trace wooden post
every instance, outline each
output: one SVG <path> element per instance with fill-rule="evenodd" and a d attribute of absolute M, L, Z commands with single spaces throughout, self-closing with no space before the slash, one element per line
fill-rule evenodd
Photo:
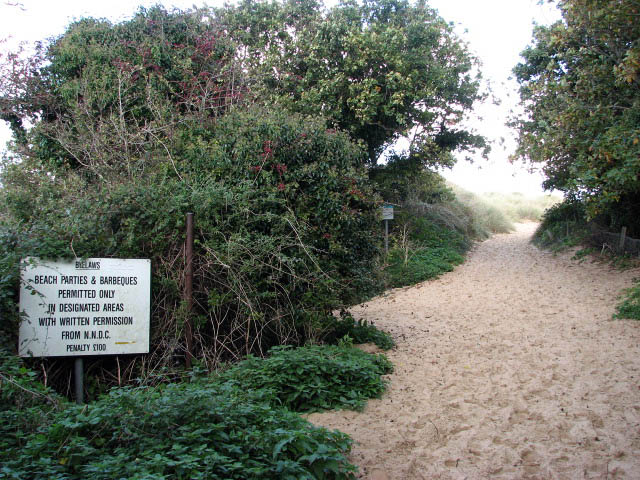
<path fill-rule="evenodd" d="M 193 336 L 191 315 L 193 304 L 193 213 L 186 213 L 186 242 L 185 249 L 186 257 L 185 280 L 185 293 L 184 291 L 186 305 L 185 328 L 186 354 L 186 367 L 191 369 L 192 359 L 192 344 Z"/>
<path fill-rule="evenodd" d="M 623 226 L 621 230 L 618 251 L 619 255 L 624 253 L 624 246 L 626 239 L 627 226 Z"/>

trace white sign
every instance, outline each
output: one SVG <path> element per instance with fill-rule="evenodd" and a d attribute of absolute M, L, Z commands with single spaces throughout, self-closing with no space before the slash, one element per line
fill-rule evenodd
<path fill-rule="evenodd" d="M 149 259 L 124 259 L 102 258 L 78 259 L 71 261 L 44 261 L 34 258 L 26 258 L 21 269 L 19 355 L 39 357 L 147 353 L 149 348 L 151 265 Z"/>
<path fill-rule="evenodd" d="M 393 220 L 394 216 L 394 210 L 393 206 L 388 204 L 384 204 L 382 208 L 382 219 L 385 220 Z"/>

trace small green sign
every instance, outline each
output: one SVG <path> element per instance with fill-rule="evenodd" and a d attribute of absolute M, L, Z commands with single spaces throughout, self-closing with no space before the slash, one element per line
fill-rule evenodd
<path fill-rule="evenodd" d="M 382 208 L 382 219 L 385 220 L 393 220 L 394 216 L 394 210 L 393 205 L 389 204 L 384 204 Z"/>

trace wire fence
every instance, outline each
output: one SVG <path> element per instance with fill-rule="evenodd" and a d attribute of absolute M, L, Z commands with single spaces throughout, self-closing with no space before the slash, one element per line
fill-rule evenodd
<path fill-rule="evenodd" d="M 640 239 L 636 239 L 626 236 L 626 228 L 622 228 L 621 232 L 616 233 L 605 231 L 592 224 L 591 229 L 590 240 L 593 245 L 604 250 L 602 251 L 609 250 L 617 254 L 624 255 L 640 256 Z"/>

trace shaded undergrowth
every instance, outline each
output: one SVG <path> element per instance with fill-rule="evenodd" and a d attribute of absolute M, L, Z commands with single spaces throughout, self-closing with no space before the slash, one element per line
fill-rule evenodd
<path fill-rule="evenodd" d="M 541 222 L 532 239 L 533 243 L 542 248 L 549 249 L 553 251 L 560 251 L 586 243 L 589 233 L 589 227 L 586 217 L 586 213 L 583 203 L 568 200 L 557 204 L 548 209 L 544 214 Z"/>
<path fill-rule="evenodd" d="M 372 343 L 384 350 L 388 350 L 394 347 L 395 343 L 392 337 L 386 332 L 377 328 L 374 323 L 363 319 L 355 320 L 351 314 L 347 311 L 342 311 L 339 318 L 332 316 L 326 329 L 326 333 L 323 340 L 330 344 L 359 344 Z"/>

